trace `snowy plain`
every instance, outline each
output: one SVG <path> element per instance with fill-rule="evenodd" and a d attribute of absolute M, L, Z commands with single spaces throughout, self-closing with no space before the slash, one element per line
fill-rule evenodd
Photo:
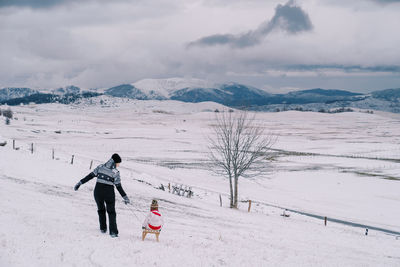
<path fill-rule="evenodd" d="M 261 177 L 240 180 L 239 193 L 241 201 L 239 210 L 228 209 L 228 180 L 211 172 L 207 158 L 207 138 L 211 133 L 210 125 L 215 121 L 215 109 L 224 110 L 223 106 L 210 102 L 194 104 L 171 101 L 140 101 L 110 98 L 103 96 L 74 105 L 49 104 L 12 107 L 16 119 L 6 126 L 2 117 L 0 123 L 0 136 L 9 143 L 0 149 L 0 207 L 2 211 L 0 222 L 0 266 L 281 266 L 400 266 L 400 236 L 370 230 L 367 237 L 364 229 L 330 222 L 325 226 L 322 220 L 294 213 L 288 218 L 280 216 L 283 208 L 379 227 L 400 232 L 400 118 L 397 114 L 383 113 L 368 114 L 361 112 L 334 114 L 304 112 L 256 113 L 257 121 L 278 138 L 273 148 L 269 171 Z M 93 197 L 94 179 L 75 192 L 72 186 L 90 172 L 89 167 L 93 159 L 93 167 L 106 161 L 116 151 L 124 159 L 120 168 L 123 186 L 133 204 L 125 206 L 117 192 L 117 219 L 120 235 L 116 240 L 99 232 L 96 206 Z M 153 197 L 158 199 L 166 223 L 158 244 L 151 235 L 142 243 L 140 226 Z M 167 183 L 191 186 L 195 195 L 191 198 L 181 197 L 156 188 Z M 251 212 L 247 212 L 249 198 L 253 201 Z M 12 140 L 16 141 L 17 150 L 12 150 Z M 219 202 L 219 195 L 222 195 L 223 208 Z"/>

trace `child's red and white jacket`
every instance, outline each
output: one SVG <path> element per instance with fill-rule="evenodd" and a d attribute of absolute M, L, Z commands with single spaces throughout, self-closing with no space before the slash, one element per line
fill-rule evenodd
<path fill-rule="evenodd" d="M 150 212 L 145 219 L 142 225 L 144 227 L 147 229 L 156 230 L 160 230 L 162 227 L 164 222 L 160 212 L 157 210 L 152 210 L 154 211 L 150 211 Z"/>

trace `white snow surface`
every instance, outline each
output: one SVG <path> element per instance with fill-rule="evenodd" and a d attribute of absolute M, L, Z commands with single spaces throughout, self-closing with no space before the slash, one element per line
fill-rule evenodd
<path fill-rule="evenodd" d="M 8 144 L 0 149 L 0 210 L 0 266 L 400 266 L 400 237 L 372 230 L 365 236 L 365 229 L 329 222 L 326 227 L 321 220 L 294 213 L 282 218 L 282 209 L 264 205 L 269 204 L 324 216 L 400 231 L 400 162 L 400 117 L 396 114 L 379 113 L 369 114 L 359 112 L 335 114 L 288 112 L 256 114 L 257 122 L 279 138 L 273 148 L 286 151 L 273 156 L 269 172 L 260 177 L 240 180 L 239 194 L 242 201 L 253 200 L 251 211 L 247 212 L 248 202 L 240 202 L 238 211 L 228 208 L 228 181 L 210 171 L 207 155 L 208 147 L 207 137 L 211 135 L 210 127 L 215 118 L 214 108 L 224 108 L 216 103 L 189 104 L 172 101 L 113 100 L 100 96 L 103 104 L 87 101 L 74 105 L 49 104 L 12 107 L 15 119 L 7 127 L 1 119 L 0 134 Z M 93 197 L 94 179 L 83 185 L 76 191 L 72 190 L 75 183 L 88 174 L 91 161 L 94 167 L 106 161 L 115 152 L 119 152 L 123 161 L 120 168 L 122 184 L 133 204 L 126 206 L 116 190 L 116 206 L 119 237 L 114 239 L 99 232 L 97 209 Z M 152 235 L 141 241 L 141 225 L 153 198 L 158 199 L 165 222 L 158 244 Z M 193 187 L 193 198 L 182 197 L 157 189 L 162 183 L 167 188 L 169 183 Z M 219 195 L 222 195 L 223 207 L 219 206 Z M 14 139 L 17 150 L 11 148 Z"/>

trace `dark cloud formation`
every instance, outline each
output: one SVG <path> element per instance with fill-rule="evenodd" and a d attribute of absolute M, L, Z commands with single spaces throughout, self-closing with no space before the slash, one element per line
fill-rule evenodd
<path fill-rule="evenodd" d="M 89 2 L 107 2 L 107 0 L 0 0 L 0 8 L 11 7 L 24 7 L 36 9 L 43 9 L 70 4 L 76 3 Z M 120 0 L 118 1 L 122 1 L 124 0 Z"/>
<path fill-rule="evenodd" d="M 347 73 L 364 72 L 369 72 L 376 73 L 374 72 L 389 73 L 400 73 L 400 65 L 380 65 L 372 66 L 350 65 L 346 65 L 331 64 L 327 65 L 289 65 L 284 67 L 284 69 L 288 70 L 311 71 L 316 71 L 325 69 L 327 70 L 331 69 L 335 69 L 340 70 Z"/>
<path fill-rule="evenodd" d="M 46 8 L 55 6 L 69 2 L 68 0 L 0 0 L 0 8 L 7 7 L 21 7 L 40 8 Z"/>
<path fill-rule="evenodd" d="M 272 19 L 263 23 L 255 30 L 249 31 L 249 32 L 236 35 L 230 34 L 217 34 L 200 38 L 199 40 L 189 43 L 188 47 L 199 46 L 231 45 L 233 47 L 240 48 L 252 46 L 259 44 L 268 34 L 275 30 L 280 30 L 292 34 L 309 31 L 313 28 L 311 21 L 307 13 L 302 8 L 298 6 L 292 0 L 284 5 L 279 4 L 275 9 L 275 13 Z"/>
<path fill-rule="evenodd" d="M 372 0 L 375 2 L 386 4 L 391 3 L 400 3 L 400 0 Z"/>

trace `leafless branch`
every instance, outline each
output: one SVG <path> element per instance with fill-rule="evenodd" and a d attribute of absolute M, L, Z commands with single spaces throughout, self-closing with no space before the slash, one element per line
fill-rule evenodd
<path fill-rule="evenodd" d="M 256 124 L 255 115 L 251 116 L 246 112 L 238 112 L 234 114 L 230 112 L 221 112 L 216 115 L 215 124 L 213 127 L 214 136 L 209 138 L 210 147 L 210 159 L 214 167 L 214 172 L 227 176 L 230 182 L 231 200 L 231 207 L 237 207 L 238 185 L 238 181 L 239 177 L 252 177 L 260 174 L 266 171 L 267 164 L 263 164 L 270 149 L 277 139 L 270 134 L 266 135 L 264 132 L 264 126 Z"/>

